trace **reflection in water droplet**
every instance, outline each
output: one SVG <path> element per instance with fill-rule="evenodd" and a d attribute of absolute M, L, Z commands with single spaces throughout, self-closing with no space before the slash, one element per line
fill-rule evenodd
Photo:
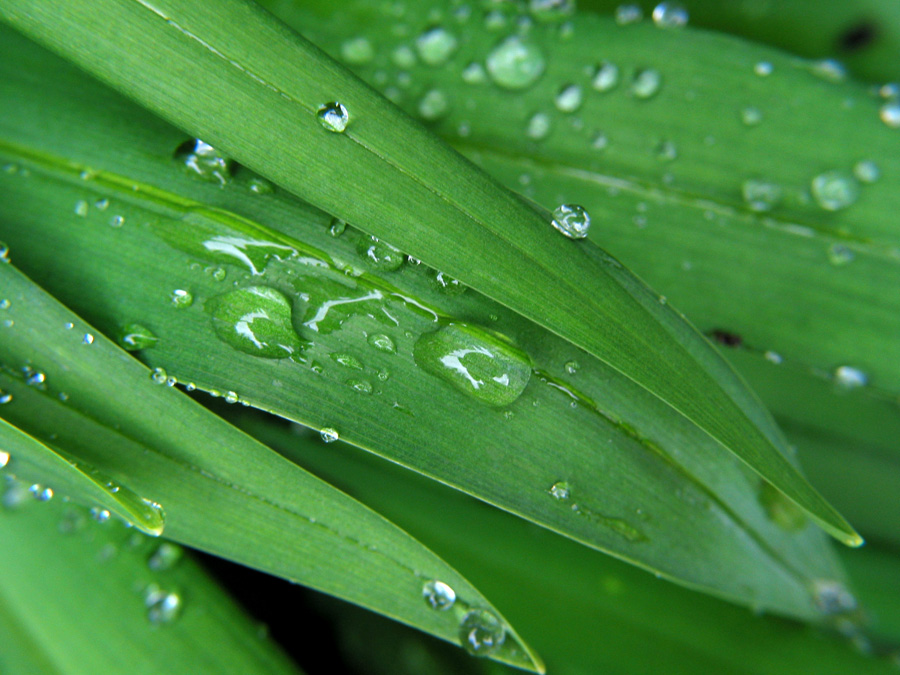
<path fill-rule="evenodd" d="M 553 484 L 548 491 L 551 496 L 556 499 L 562 501 L 570 499 L 570 487 L 567 481 L 560 481 Z"/>
<path fill-rule="evenodd" d="M 431 608 L 440 611 L 446 611 L 454 606 L 456 599 L 456 594 L 453 588 L 443 582 L 436 580 L 432 580 L 427 582 L 423 585 L 422 594 L 427 605 Z"/>
<path fill-rule="evenodd" d="M 569 361 L 565 363 L 564 367 L 567 374 L 572 375 L 576 374 L 579 368 L 579 364 L 573 360 L 574 361 Z"/>
<path fill-rule="evenodd" d="M 316 114 L 318 119 L 323 128 L 331 132 L 337 133 L 341 133 L 345 131 L 349 122 L 349 114 L 347 109 L 340 102 L 328 102 L 318 107 Z"/>
<path fill-rule="evenodd" d="M 631 91 L 635 98 L 647 100 L 653 97 L 659 92 L 662 85 L 662 77 L 658 70 L 652 69 L 640 69 L 634 74 L 631 86 Z"/>
<path fill-rule="evenodd" d="M 345 383 L 349 386 L 356 392 L 369 395 L 374 391 L 372 385 L 368 380 L 350 379 Z"/>
<path fill-rule="evenodd" d="M 147 609 L 147 617 L 152 624 L 158 625 L 169 624 L 176 620 L 182 611 L 182 599 L 176 592 L 166 591 L 162 589 L 156 584 L 151 584 L 146 590 L 144 596 L 145 605 Z"/>
<path fill-rule="evenodd" d="M 94 340 L 94 336 L 93 335 L 89 333 L 85 333 L 82 339 L 82 344 L 89 345 L 93 344 Z"/>
<path fill-rule="evenodd" d="M 190 291 L 183 289 L 177 289 L 172 292 L 171 301 L 174 306 L 178 308 L 186 308 L 192 306 L 194 298 Z"/>
<path fill-rule="evenodd" d="M 92 518 L 96 521 L 100 523 L 105 523 L 109 521 L 111 516 L 110 512 L 106 509 L 98 507 L 92 507 L 90 510 L 90 514 Z"/>
<path fill-rule="evenodd" d="M 244 353 L 263 358 L 287 358 L 301 349 L 299 338 L 292 327 L 291 318 L 292 311 L 290 301 L 280 291 L 264 286 L 252 286 L 232 291 L 212 299 L 207 305 L 207 310 L 211 312 L 213 327 L 218 338 L 233 348 Z"/>
<path fill-rule="evenodd" d="M 439 26 L 430 29 L 421 34 L 416 40 L 416 47 L 420 58 L 425 64 L 433 66 L 442 65 L 447 62 L 458 46 L 457 38 L 445 28 Z"/>
<path fill-rule="evenodd" d="M 855 389 L 865 386 L 868 382 L 868 378 L 864 372 L 854 367 L 844 365 L 837 368 L 834 373 L 835 382 L 841 389 Z"/>
<path fill-rule="evenodd" d="M 611 90 L 617 86 L 619 79 L 619 69 L 616 64 L 609 62 L 602 62 L 597 67 L 592 79 L 592 87 L 597 91 L 602 92 L 606 92 Z"/>
<path fill-rule="evenodd" d="M 365 236 L 360 238 L 357 244 L 357 251 L 369 264 L 382 271 L 394 271 L 401 267 L 405 261 L 406 257 L 401 251 L 387 243 L 373 236 Z"/>
<path fill-rule="evenodd" d="M 118 335 L 118 342 L 126 351 L 137 351 L 150 348 L 157 344 L 158 340 L 157 336 L 151 331 L 143 325 L 136 323 L 131 323 L 122 327 Z"/>
<path fill-rule="evenodd" d="M 265 195 L 274 193 L 275 189 L 274 185 L 269 181 L 261 177 L 255 176 L 248 181 L 249 190 L 253 193 L 259 195 Z"/>
<path fill-rule="evenodd" d="M 417 365 L 427 372 L 446 381 L 460 391 L 487 405 L 496 406 L 509 405 L 521 395 L 531 376 L 531 362 L 526 354 L 503 339 L 476 327 L 463 324 L 452 323 L 435 332 L 422 335 L 414 346 L 414 358 Z"/>
<path fill-rule="evenodd" d="M 553 213 L 553 217 L 551 223 L 554 228 L 569 238 L 574 239 L 582 239 L 587 237 L 591 222 L 591 218 L 585 208 L 576 204 L 563 204 L 556 208 Z"/>
<path fill-rule="evenodd" d="M 216 183 L 223 187 L 231 178 L 232 168 L 232 161 L 210 145 L 201 140 L 197 139 L 183 144 L 176 149 L 175 159 L 182 164 L 189 174 L 204 181 Z M 102 211 L 108 207 L 109 201 L 105 199 L 97 202 L 95 206 Z"/>
<path fill-rule="evenodd" d="M 677 3 L 667 2 L 661 2 L 653 10 L 652 15 L 652 19 L 657 26 L 665 28 L 680 28 L 688 24 L 689 16 L 687 9 L 683 6 Z"/>
<path fill-rule="evenodd" d="M 643 12 L 640 6 L 635 4 L 624 4 L 617 7 L 615 11 L 615 20 L 620 25 L 626 25 L 638 22 L 643 19 Z"/>
<path fill-rule="evenodd" d="M 824 210 L 835 211 L 849 207 L 858 199 L 860 188 L 854 177 L 848 173 L 841 171 L 830 171 L 817 176 L 812 180 L 811 188 L 814 199 Z"/>
<path fill-rule="evenodd" d="M 780 185 L 770 181 L 759 179 L 747 179 L 742 185 L 742 194 L 744 199 L 747 204 L 753 211 L 762 212 L 770 211 L 779 203 L 782 197 L 782 189 Z"/>
<path fill-rule="evenodd" d="M 377 350 L 386 353 L 396 353 L 396 346 L 393 340 L 389 336 L 382 334 L 373 334 L 368 336 L 368 344 Z"/>
<path fill-rule="evenodd" d="M 158 367 L 152 370 L 151 374 L 151 378 L 154 383 L 161 384 L 166 384 L 167 380 L 167 374 L 164 368 Z"/>
<path fill-rule="evenodd" d="M 30 366 L 26 366 L 22 368 L 23 376 L 27 385 L 42 390 L 46 389 L 46 376 L 44 372 L 35 369 Z"/>
<path fill-rule="evenodd" d="M 339 440 L 339 433 L 336 429 L 329 427 L 321 429 L 320 433 L 321 439 L 324 443 L 331 443 Z"/>
<path fill-rule="evenodd" d="M 504 625 L 492 612 L 484 609 L 475 609 L 468 612 L 461 621 L 459 633 L 461 644 L 470 654 L 477 656 L 488 656 L 501 647 L 505 640 L 506 632 Z"/>
<path fill-rule="evenodd" d="M 345 221 L 335 218 L 333 218 L 329 226 L 329 234 L 333 237 L 339 237 L 346 231 L 347 225 Z"/>
<path fill-rule="evenodd" d="M 4 451 L 0 451 L 0 469 L 6 467 L 10 459 L 10 455 Z"/>
<path fill-rule="evenodd" d="M 504 88 L 517 90 L 529 87 L 541 76 L 545 67 L 545 59 L 538 46 L 514 34 L 505 39 L 491 51 L 487 58 L 486 63 L 488 72 L 495 83 Z"/>

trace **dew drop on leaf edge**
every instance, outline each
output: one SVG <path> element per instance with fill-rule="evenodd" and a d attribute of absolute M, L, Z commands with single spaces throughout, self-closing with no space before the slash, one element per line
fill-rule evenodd
<path fill-rule="evenodd" d="M 445 611 L 451 609 L 455 603 L 456 599 L 456 594 L 453 588 L 441 581 L 437 580 L 430 580 L 423 585 L 422 592 L 423 597 L 427 605 L 432 609 L 440 611 Z"/>

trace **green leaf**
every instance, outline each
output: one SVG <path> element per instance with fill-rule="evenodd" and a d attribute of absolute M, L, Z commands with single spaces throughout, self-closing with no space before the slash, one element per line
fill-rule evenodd
<path fill-rule="evenodd" d="M 841 579 L 841 572 L 816 529 L 785 530 L 773 516 L 771 489 L 701 430 L 644 389 L 554 335 L 426 266 L 392 260 L 397 252 L 270 187 L 261 195 L 259 177 L 222 159 L 226 181 L 205 181 L 178 149 L 185 137 L 22 39 L 9 38 L 14 54 L 1 96 L 18 102 L 0 123 L 0 154 L 15 170 L 0 177 L 12 197 L 0 203 L 0 237 L 10 244 L 14 261 L 110 336 L 155 333 L 138 355 L 185 384 L 269 410 L 340 437 L 562 533 L 687 584 L 746 603 L 809 618 L 821 616 L 813 595 L 815 579 Z M 428 347 L 474 342 L 479 350 L 456 356 L 474 381 L 522 380 L 525 350 L 535 367 L 521 397 L 504 407 L 486 405 L 509 393 L 495 387 L 489 400 L 455 370 L 441 368 Z M 302 350 L 285 358 L 261 358 L 272 345 L 255 328 L 286 323 L 283 298 L 289 298 Z M 242 307 L 255 298 L 264 304 L 228 314 L 241 333 L 225 330 L 216 315 L 233 303 Z M 502 360 L 508 372 L 489 371 Z M 785 499 L 776 503 L 803 515 Z M 185 307 L 185 290 L 194 300 Z"/>
<path fill-rule="evenodd" d="M 494 184 L 309 43 L 290 32 L 254 4 L 238 0 L 196 4 L 175 0 L 154 4 L 124 0 L 68 4 L 63 10 L 53 3 L 7 0 L 0 4 L 4 19 L 195 135 L 206 139 L 310 202 L 364 228 L 539 323 L 613 367 L 696 424 L 809 513 L 827 531 L 852 546 L 863 542 L 848 523 L 804 480 L 784 454 L 786 445 L 765 411 L 723 361 L 649 291 L 594 248 L 563 240 L 548 224 L 549 216 Z M 336 135 L 322 129 L 319 116 L 327 102 L 336 100 L 350 112 L 350 128 Z M 362 190 L 392 199 L 359 199 Z M 244 26 L 239 37 L 224 27 Z"/>
<path fill-rule="evenodd" d="M 115 672 L 188 674 L 202 672 L 246 674 L 257 672 L 286 674 L 299 672 L 273 643 L 260 637 L 258 626 L 176 545 L 147 538 L 115 521 L 95 523 L 85 509 L 64 503 L 59 496 L 44 504 L 29 496 L 25 483 L 6 482 L 0 516 L 0 622 L 4 638 L 0 658 L 3 675 L 84 674 Z"/>
<path fill-rule="evenodd" d="M 506 640 L 489 654 L 493 658 L 528 669 L 541 670 L 540 662 L 501 619 L 498 611 L 456 572 L 403 532 L 367 508 L 286 461 L 167 385 L 167 375 L 158 368 L 153 374 L 25 278 L 12 264 L 0 265 L 0 283 L 6 305 L 0 356 L 0 387 L 13 398 L 3 408 L 4 418 L 41 441 L 63 448 L 69 456 L 97 468 L 119 484 L 162 505 L 167 538 L 284 577 L 349 600 L 455 643 L 468 612 L 483 611 L 493 616 Z M 453 612 L 436 612 L 423 601 L 423 587 L 436 579 L 450 585 L 458 598 Z M 23 368 L 42 373 L 40 386 L 22 376 Z"/>

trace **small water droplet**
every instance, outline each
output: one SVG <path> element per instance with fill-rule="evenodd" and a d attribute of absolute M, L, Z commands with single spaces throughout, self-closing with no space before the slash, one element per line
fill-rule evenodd
<path fill-rule="evenodd" d="M 153 624 L 160 625 L 172 623 L 178 618 L 183 608 L 182 600 L 179 594 L 175 592 L 162 590 L 157 584 L 151 584 L 145 591 L 144 597 L 148 620 Z"/>
<path fill-rule="evenodd" d="M 848 173 L 841 171 L 829 171 L 815 177 L 811 183 L 812 194 L 817 203 L 825 210 L 834 211 L 844 209 L 852 205 L 858 199 L 860 188 L 854 177 Z"/>
<path fill-rule="evenodd" d="M 109 521 L 111 516 L 110 512 L 106 509 L 98 507 L 92 507 L 90 510 L 90 514 L 93 519 L 97 522 L 101 523 L 105 523 Z"/>
<path fill-rule="evenodd" d="M 322 428 L 320 432 L 321 440 L 325 443 L 331 443 L 339 440 L 339 434 L 337 430 L 330 427 Z"/>
<path fill-rule="evenodd" d="M 868 378 L 864 372 L 854 367 L 844 365 L 837 368 L 834 373 L 834 378 L 835 382 L 840 388 L 849 390 L 859 388 L 865 386 L 868 382 Z"/>
<path fill-rule="evenodd" d="M 481 63 L 477 62 L 471 62 L 466 66 L 461 75 L 464 82 L 471 84 L 480 84 L 487 81 L 487 73 Z"/>
<path fill-rule="evenodd" d="M 319 106 L 316 115 L 322 127 L 331 132 L 338 133 L 343 133 L 347 128 L 349 121 L 349 114 L 345 106 L 338 102 L 329 102 Z"/>
<path fill-rule="evenodd" d="M 774 364 L 779 365 L 783 362 L 783 357 L 776 352 L 770 350 L 764 353 L 764 358 L 768 361 Z"/>
<path fill-rule="evenodd" d="M 335 352 L 330 355 L 333 360 L 342 366 L 348 368 L 361 371 L 364 370 L 363 364 L 355 357 L 353 355 L 341 352 Z"/>
<path fill-rule="evenodd" d="M 341 236 L 345 232 L 348 224 L 344 221 L 333 217 L 329 226 L 329 233 L 331 236 L 336 238 Z"/>
<path fill-rule="evenodd" d="M 741 110 L 741 120 L 744 125 L 750 127 L 756 126 L 762 122 L 762 112 L 757 108 L 750 106 L 751 107 L 746 107 Z"/>
<path fill-rule="evenodd" d="M 624 4 L 617 7 L 615 11 L 615 20 L 620 25 L 627 25 L 639 22 L 643 19 L 643 12 L 640 6 L 635 4 Z"/>
<path fill-rule="evenodd" d="M 661 2 L 653 9 L 652 18 L 654 22 L 658 27 L 667 28 L 681 28 L 687 25 L 689 18 L 689 14 L 686 8 L 678 3 L 668 2 Z"/>
<path fill-rule="evenodd" d="M 238 394 L 234 391 L 227 391 L 224 397 L 225 402 L 229 404 L 235 404 L 240 400 Z"/>
<path fill-rule="evenodd" d="M 86 217 L 88 215 L 89 207 L 88 202 L 84 200 L 79 200 L 76 204 L 74 210 L 75 214 L 82 217 Z"/>
<path fill-rule="evenodd" d="M 97 209 L 101 211 L 105 211 L 109 207 L 110 203 L 109 199 L 105 198 L 100 199 L 96 200 L 94 205 Z"/>
<path fill-rule="evenodd" d="M 591 84 L 594 89 L 599 92 L 606 92 L 611 90 L 616 87 L 619 81 L 619 69 L 616 64 L 609 62 L 602 62 L 597 67 L 594 73 Z"/>
<path fill-rule="evenodd" d="M 109 225 L 112 227 L 116 228 L 120 227 L 124 224 L 125 220 L 124 216 L 120 215 L 115 215 L 110 218 Z"/>
<path fill-rule="evenodd" d="M 781 200 L 783 192 L 781 186 L 771 181 L 760 179 L 747 179 L 742 185 L 742 193 L 744 200 L 752 211 L 763 212 L 772 210 Z"/>
<path fill-rule="evenodd" d="M 496 84 L 504 88 L 515 90 L 527 88 L 537 81 L 544 71 L 545 61 L 543 54 L 538 46 L 517 35 L 506 37 L 489 54 L 486 61 L 487 69 L 490 76 Z"/>
<path fill-rule="evenodd" d="M 166 370 L 160 367 L 156 367 L 151 372 L 151 378 L 154 383 L 161 384 L 166 384 L 167 380 L 167 375 Z"/>
<path fill-rule="evenodd" d="M 591 147 L 596 150 L 603 150 L 607 148 L 609 144 L 609 140 L 607 136 L 604 132 L 597 132 L 594 136 L 591 142 Z"/>
<path fill-rule="evenodd" d="M 880 109 L 879 114 L 880 118 L 884 124 L 891 128 L 900 128 L 900 103 L 892 101 L 884 104 Z"/>
<path fill-rule="evenodd" d="M 357 251 L 362 258 L 368 263 L 378 269 L 384 271 L 394 271 L 401 267 L 405 261 L 405 255 L 396 248 L 374 236 L 366 236 L 359 239 L 357 246 Z"/>
<path fill-rule="evenodd" d="M 10 403 L 13 399 L 13 395 L 10 393 L 0 389 L 0 405 L 4 405 Z"/>
<path fill-rule="evenodd" d="M 209 182 L 217 183 L 222 187 L 231 179 L 232 167 L 232 161 L 207 143 L 199 139 L 186 142 L 177 148 L 175 154 L 175 159 L 182 164 L 187 172 L 194 177 Z M 105 205 L 96 204 L 97 208 L 103 210 L 108 206 L 108 200 L 102 200 Z"/>
<path fill-rule="evenodd" d="M 562 87 L 557 94 L 554 100 L 555 105 L 560 112 L 570 113 L 576 111 L 581 107 L 583 100 L 583 93 L 582 89 L 579 85 L 571 84 L 567 84 Z"/>
<path fill-rule="evenodd" d="M 555 499 L 562 501 L 568 500 L 570 497 L 570 487 L 567 481 L 560 481 L 553 484 L 547 492 Z"/>
<path fill-rule="evenodd" d="M 458 47 L 458 40 L 452 33 L 443 27 L 437 26 L 425 31 L 416 40 L 416 48 L 421 59 L 426 64 L 432 66 L 438 66 L 446 63 Z"/>
<path fill-rule="evenodd" d="M 29 486 L 29 491 L 35 499 L 42 502 L 46 502 L 52 499 L 54 495 L 54 491 L 50 488 L 37 483 L 36 483 Z"/>
<path fill-rule="evenodd" d="M 416 65 L 416 55 L 412 48 L 407 45 L 398 45 L 393 51 L 391 55 L 391 59 L 396 66 L 403 69 L 409 69 Z"/>
<path fill-rule="evenodd" d="M 832 244 L 828 250 L 828 258 L 830 263 L 836 266 L 841 266 L 849 264 L 855 257 L 853 250 L 842 244 Z"/>
<path fill-rule="evenodd" d="M 477 656 L 487 656 L 493 653 L 502 646 L 506 637 L 506 631 L 502 622 L 490 611 L 483 609 L 474 609 L 465 614 L 460 624 L 459 636 L 463 647 L 471 654 Z"/>
<path fill-rule="evenodd" d="M 549 134 L 551 126 L 551 120 L 548 114 L 541 112 L 537 112 L 529 119 L 526 131 L 526 135 L 533 140 L 540 140 L 544 138 Z"/>
<path fill-rule="evenodd" d="M 554 210 L 551 223 L 554 228 L 570 239 L 582 239 L 587 237 L 591 222 L 591 218 L 585 208 L 576 204 L 562 204 Z"/>
<path fill-rule="evenodd" d="M 881 175 L 880 169 L 874 161 L 870 160 L 861 160 L 854 165 L 853 170 L 854 175 L 860 182 L 868 184 L 874 183 L 878 181 Z"/>
<path fill-rule="evenodd" d="M 418 109 L 420 116 L 427 121 L 434 121 L 444 116 L 449 109 L 449 102 L 447 97 L 440 89 L 431 89 L 425 93 L 419 102 Z"/>
<path fill-rule="evenodd" d="M 262 358 L 287 358 L 301 349 L 300 341 L 292 326 L 292 310 L 290 301 L 280 291 L 264 286 L 253 286 L 234 290 L 212 299 L 206 308 L 211 312 L 213 327 L 218 338 L 238 351 Z"/>
<path fill-rule="evenodd" d="M 579 364 L 573 360 L 565 363 L 564 368 L 567 374 L 572 375 L 576 374 L 579 368 Z"/>
<path fill-rule="evenodd" d="M 631 85 L 631 91 L 635 98 L 645 100 L 653 97 L 660 91 L 662 84 L 662 77 L 658 70 L 652 69 L 640 69 L 634 73 Z"/>
<path fill-rule="evenodd" d="M 10 456 L 6 451 L 0 451 L 0 469 L 5 468 L 9 462 Z"/>
<path fill-rule="evenodd" d="M 93 335 L 89 333 L 85 333 L 82 340 L 82 344 L 89 345 L 93 344 L 94 340 L 94 336 Z"/>
<path fill-rule="evenodd" d="M 367 343 L 377 350 L 386 353 L 396 353 L 396 346 L 393 340 L 388 336 L 384 334 L 373 334 L 368 337 Z"/>
<path fill-rule="evenodd" d="M 26 366 L 22 369 L 25 382 L 26 384 L 41 390 L 46 389 L 46 376 L 44 372 L 35 369 L 30 366 Z"/>
<path fill-rule="evenodd" d="M 465 291 L 467 287 L 460 281 L 441 271 L 434 270 L 433 275 L 433 285 L 437 290 L 446 295 L 453 296 L 459 295 Z"/>
<path fill-rule="evenodd" d="M 174 306 L 181 309 L 190 307 L 193 303 L 194 298 L 190 291 L 183 289 L 177 289 L 172 292 L 171 301 Z"/>
<path fill-rule="evenodd" d="M 840 62 L 834 59 L 824 59 L 822 60 L 810 62 L 808 66 L 811 73 L 824 80 L 835 83 L 844 81 L 847 75 L 846 67 Z"/>
<path fill-rule="evenodd" d="M 762 77 L 766 77 L 770 75 L 773 71 L 773 65 L 769 62 L 765 61 L 761 61 L 756 63 L 754 67 L 754 73 L 758 76 Z"/>
<path fill-rule="evenodd" d="M 0 310 L 5 310 L 10 308 L 11 306 L 11 301 L 6 298 L 2 298 L 4 299 L 0 299 Z"/>
<path fill-rule="evenodd" d="M 434 610 L 443 611 L 451 609 L 455 603 L 456 599 L 456 594 L 453 588 L 443 582 L 436 580 L 432 580 L 427 582 L 423 585 L 422 594 L 427 605 Z"/>
<path fill-rule="evenodd" d="M 370 62 L 374 57 L 374 49 L 370 41 L 365 36 L 358 36 L 344 41 L 341 45 L 340 51 L 342 60 L 351 65 L 362 65 Z"/>
<path fill-rule="evenodd" d="M 180 560 L 183 556 L 183 549 L 179 546 L 175 544 L 167 542 L 163 542 L 155 550 L 148 560 L 148 568 L 157 572 L 167 571 L 173 568 Z"/>
<path fill-rule="evenodd" d="M 143 325 L 136 323 L 130 323 L 122 327 L 118 334 L 117 341 L 126 351 L 137 351 L 150 348 L 156 345 L 158 339 L 155 334 Z"/>
<path fill-rule="evenodd" d="M 820 579 L 814 581 L 812 591 L 815 603 L 822 613 L 830 616 L 852 612 L 857 608 L 857 600 L 842 583 L 836 580 Z"/>
<path fill-rule="evenodd" d="M 574 13 L 576 5 L 575 0 L 530 0 L 529 5 L 529 11 L 532 16 L 538 20 L 548 22 L 559 21 Z"/>
<path fill-rule="evenodd" d="M 369 395 L 373 392 L 372 384 L 368 380 L 354 379 L 350 379 L 345 383 L 358 393 Z"/>
<path fill-rule="evenodd" d="M 274 193 L 275 189 L 274 185 L 269 181 L 264 178 L 257 176 L 255 176 L 248 181 L 248 187 L 251 192 L 258 195 L 265 195 Z"/>

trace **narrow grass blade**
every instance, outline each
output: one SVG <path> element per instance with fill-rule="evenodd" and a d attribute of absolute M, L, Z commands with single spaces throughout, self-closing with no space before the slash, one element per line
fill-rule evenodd
<path fill-rule="evenodd" d="M 347 496 L 286 461 L 170 387 L 160 369 L 152 373 L 24 277 L 12 264 L 0 265 L 0 287 L 6 303 L 0 352 L 0 387 L 13 397 L 3 408 L 3 417 L 42 442 L 53 442 L 77 460 L 92 465 L 121 485 L 162 505 L 167 538 L 273 573 L 349 600 L 455 643 L 468 612 L 483 611 L 491 616 L 502 639 L 489 656 L 527 669 L 541 670 L 541 664 L 483 596 L 451 568 L 402 531 Z M 423 587 L 438 579 L 457 593 L 453 611 L 436 611 L 423 602 Z M 23 367 L 42 373 L 40 386 L 22 376 Z M 95 337 L 86 344 L 83 334 Z"/>
<path fill-rule="evenodd" d="M 800 506 L 827 531 L 850 546 L 863 542 L 848 523 L 805 481 L 785 455 L 787 447 L 765 411 L 724 362 L 650 292 L 592 246 L 565 241 L 549 224 L 549 214 L 533 208 L 491 181 L 317 49 L 251 3 L 234 0 L 197 4 L 176 0 L 152 4 L 131 0 L 70 3 L 63 9 L 50 2 L 7 0 L 0 4 L 0 16 L 181 127 L 208 140 L 303 198 L 385 239 L 564 337 L 649 391 L 707 433 Z"/>
<path fill-rule="evenodd" d="M 182 383 L 275 412 L 340 437 L 562 533 L 691 586 L 774 611 L 811 618 L 822 616 L 813 594 L 815 579 L 842 577 L 821 536 L 799 512 L 705 434 L 645 390 L 546 331 L 427 267 L 393 259 L 391 273 L 369 260 L 372 241 L 354 229 L 276 191 L 257 176 L 222 159 L 223 175 L 207 183 L 190 165 L 197 155 L 170 157 L 185 137 L 20 38 L 15 52 L 26 73 L 47 72 L 54 86 L 38 88 L 11 75 L 3 81 L 27 125 L 8 115 L 3 122 L 17 143 L 2 145 L 8 198 L 0 209 L 0 237 L 9 244 L 15 261 L 97 326 Z M 498 410 L 416 364 L 418 339 L 432 343 L 440 326 L 469 324 L 455 335 L 481 336 L 494 346 L 498 330 L 534 357 L 534 370 L 520 398 Z M 299 353 L 283 359 L 264 358 L 254 344 L 236 341 L 219 314 L 228 297 L 255 304 L 262 297 L 283 316 L 286 303 L 271 303 L 275 291 L 291 301 L 293 335 L 273 322 L 265 328 L 286 347 L 305 345 Z M 598 452 L 573 452 L 571 448 L 599 448 Z"/>
<path fill-rule="evenodd" d="M 174 544 L 154 541 L 115 521 L 96 523 L 85 508 L 67 504 L 59 496 L 43 504 L 29 496 L 26 484 L 8 480 L 4 485 L 4 508 L 0 510 L 0 618 L 4 638 L 0 653 L 3 675 L 88 674 L 107 672 L 194 674 L 202 672 L 228 674 L 269 673 L 283 675 L 299 672 L 272 642 L 260 637 L 258 626 L 236 606 L 206 573 Z"/>

